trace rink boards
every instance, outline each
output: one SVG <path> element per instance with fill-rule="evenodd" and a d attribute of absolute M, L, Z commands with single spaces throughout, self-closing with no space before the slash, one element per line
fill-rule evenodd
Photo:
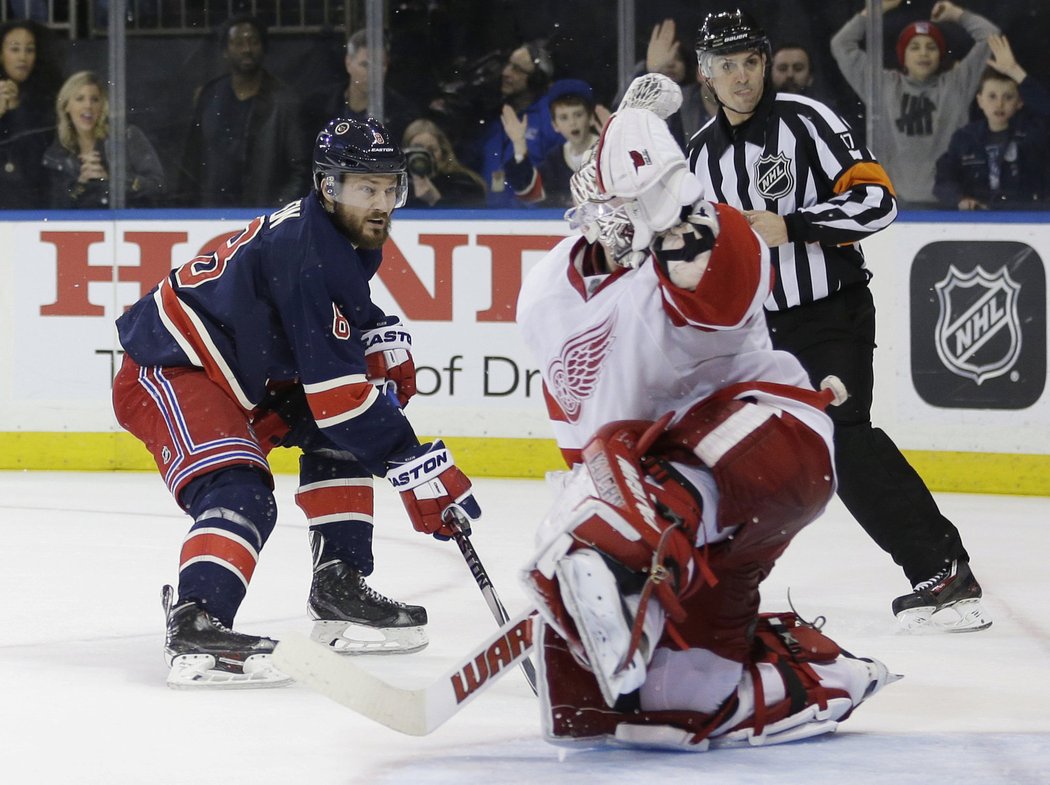
<path fill-rule="evenodd" d="M 1050 494 L 1050 397 L 1046 390 L 1047 338 L 1045 260 L 1050 259 L 1050 216 L 1035 214 L 979 215 L 977 223 L 952 213 L 913 213 L 864 243 L 879 320 L 874 420 L 890 434 L 936 490 Z M 0 229 L 0 380 L 0 469 L 148 469 L 150 456 L 116 426 L 109 405 L 110 383 L 121 353 L 112 323 L 122 310 L 144 294 L 171 268 L 213 247 L 239 230 L 255 213 L 247 210 L 221 215 L 206 211 L 131 211 L 116 213 L 7 214 Z M 539 372 L 516 332 L 515 305 L 522 277 L 568 230 L 556 211 L 502 213 L 404 211 L 398 214 L 372 296 L 387 312 L 400 314 L 413 331 L 419 390 L 407 411 L 420 435 L 445 437 L 469 472 L 487 476 L 539 476 L 560 464 L 545 415 Z M 272 460 L 277 471 L 293 470 L 297 462 L 290 451 L 278 451 Z"/>

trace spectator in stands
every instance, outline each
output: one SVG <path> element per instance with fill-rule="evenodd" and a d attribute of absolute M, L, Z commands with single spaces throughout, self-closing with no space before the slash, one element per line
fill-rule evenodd
<path fill-rule="evenodd" d="M 798 42 L 791 41 L 780 44 L 774 49 L 771 70 L 771 79 L 776 91 L 799 95 L 819 101 L 827 105 L 849 121 L 853 119 L 848 117 L 849 112 L 841 110 L 838 101 L 830 97 L 827 92 L 817 80 L 812 57 L 808 49 Z"/>
<path fill-rule="evenodd" d="M 500 91 L 504 105 L 526 124 L 526 146 L 532 160 L 543 161 L 550 150 L 563 144 L 565 140 L 553 129 L 546 94 L 554 69 L 549 54 L 540 42 L 531 42 L 522 45 L 511 52 L 501 72 Z M 476 146 L 480 154 L 479 171 L 488 189 L 488 206 L 493 207 L 520 207 L 521 203 L 506 182 L 505 166 L 513 159 L 514 147 L 503 126 L 501 114 L 497 121 L 488 121 L 487 127 Z"/>
<path fill-rule="evenodd" d="M 403 135 L 402 148 L 407 157 L 407 165 L 410 178 L 410 190 L 407 207 L 478 208 L 485 206 L 486 191 L 484 182 L 479 175 L 462 164 L 456 156 L 449 138 L 436 123 L 428 119 L 422 118 L 410 122 Z"/>
<path fill-rule="evenodd" d="M 111 180 L 104 144 L 109 134 L 109 106 L 106 85 L 91 71 L 81 71 L 68 78 L 60 90 L 56 101 L 57 137 L 44 154 L 43 163 L 49 174 L 51 185 L 50 206 L 57 209 L 110 207 Z M 148 207 L 156 204 L 164 187 L 164 170 L 155 149 L 143 133 L 135 125 L 126 128 L 126 165 L 125 196 L 128 207 Z"/>
<path fill-rule="evenodd" d="M 505 163 L 506 182 L 523 203 L 555 207 L 572 207 L 573 203 L 569 183 L 570 179 L 580 168 L 586 153 L 597 140 L 600 129 L 592 89 L 588 83 L 577 79 L 555 81 L 547 94 L 553 129 L 566 139 L 564 144 L 552 149 L 544 160 L 534 165 L 530 158 L 526 142 L 527 124 L 525 119 L 521 119 L 506 105 L 503 110 L 502 119 L 504 130 L 513 143 L 513 158 Z"/>
<path fill-rule="evenodd" d="M 645 60 L 637 63 L 628 82 L 645 73 L 660 73 L 674 80 L 682 90 L 682 105 L 679 110 L 668 118 L 666 122 L 675 140 L 684 151 L 689 140 L 717 111 L 717 105 L 698 79 L 695 58 L 690 47 L 686 47 L 687 57 L 683 52 L 683 45 L 677 36 L 675 20 L 666 19 L 654 25 L 647 48 Z M 618 106 L 623 96 L 621 92 L 614 101 L 614 106 Z"/>
<path fill-rule="evenodd" d="M 47 34 L 45 29 L 33 21 L 21 20 L 0 25 L 0 209 L 39 209 L 47 207 L 46 180 L 41 160 L 54 132 L 53 104 L 57 70 L 46 50 Z"/>
<path fill-rule="evenodd" d="M 969 105 L 989 53 L 988 37 L 999 32 L 996 26 L 981 16 L 964 10 L 948 0 L 938 0 L 931 9 L 931 21 L 914 22 L 903 29 L 897 41 L 897 54 L 902 71 L 883 70 L 880 80 L 885 109 L 879 119 L 875 139 L 868 142 L 882 145 L 880 157 L 893 182 L 899 202 L 906 207 L 934 207 L 934 162 L 947 149 L 951 134 L 966 122 Z M 860 96 L 865 93 L 871 58 L 860 47 L 865 35 L 866 9 L 846 23 L 831 40 L 832 53 L 849 84 Z M 959 23 L 976 43 L 955 67 L 946 68 L 946 45 L 938 22 Z M 883 0 L 882 9 L 889 12 L 899 6 L 902 0 Z"/>
<path fill-rule="evenodd" d="M 230 206 L 260 207 L 281 205 L 297 197 L 310 183 L 310 169 L 298 102 L 287 87 L 264 69 L 262 63 L 267 43 L 267 29 L 256 17 L 236 15 L 221 27 L 221 46 L 230 72 L 205 84 L 196 96 L 180 177 L 180 194 L 188 205 L 207 207 Z"/>
<path fill-rule="evenodd" d="M 937 160 L 935 194 L 947 208 L 963 210 L 1011 209 L 1046 209 L 1050 200 L 1050 154 L 1046 151 L 1050 137 L 1050 94 L 1019 65 L 1006 38 L 992 35 L 988 40 L 993 56 L 982 76 L 976 99 L 984 118 L 955 131 L 947 152 Z"/>
<path fill-rule="evenodd" d="M 813 74 L 811 58 L 807 50 L 799 44 L 792 42 L 788 42 L 778 46 L 773 53 L 771 76 L 773 85 L 777 91 L 803 95 L 807 95 L 813 84 Z"/>
<path fill-rule="evenodd" d="M 363 121 L 375 114 L 369 110 L 369 68 L 372 60 L 367 43 L 367 32 L 363 29 L 352 34 L 347 41 L 344 62 L 348 78 L 346 85 L 311 98 L 307 103 L 307 129 L 321 128 L 332 117 L 343 117 Z M 410 121 L 420 114 L 410 101 L 384 84 L 383 97 L 383 118 L 379 118 L 395 139 L 401 138 Z M 385 45 L 382 63 L 384 78 L 387 73 L 389 50 Z"/>

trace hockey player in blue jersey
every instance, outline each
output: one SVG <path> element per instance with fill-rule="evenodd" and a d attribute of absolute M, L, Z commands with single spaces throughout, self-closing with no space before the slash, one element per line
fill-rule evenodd
<path fill-rule="evenodd" d="M 177 590 L 164 586 L 169 686 L 268 686 L 288 681 L 269 660 L 276 641 L 231 630 L 262 549 L 276 522 L 272 477 L 265 455 L 276 445 L 302 448 L 297 502 L 308 518 L 314 569 L 308 603 L 314 638 L 342 652 L 408 652 L 426 646 L 426 610 L 383 597 L 364 581 L 372 573 L 373 477 L 386 477 L 399 492 L 415 529 L 444 539 L 452 534 L 450 517 L 467 526 L 481 515 L 469 483 L 441 441 L 421 445 L 401 408 L 415 392 L 411 338 L 405 326 L 371 302 L 369 282 L 380 266 L 394 208 L 403 205 L 407 194 L 406 158 L 385 128 L 373 120 L 334 119 L 318 135 L 314 155 L 314 192 L 267 216 L 259 217 L 209 255 L 199 256 L 176 269 L 116 322 L 125 357 L 114 383 L 113 400 L 118 422 L 148 446 L 172 495 L 194 521 L 182 546 Z"/>

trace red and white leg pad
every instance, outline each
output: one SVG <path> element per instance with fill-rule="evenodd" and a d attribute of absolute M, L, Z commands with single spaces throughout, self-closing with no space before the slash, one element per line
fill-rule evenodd
<path fill-rule="evenodd" d="M 620 696 L 637 690 L 646 679 L 646 667 L 663 632 L 665 613 L 658 603 L 650 602 L 645 604 L 642 640 L 629 657 L 633 625 L 640 607 L 640 593 L 622 595 L 612 571 L 599 554 L 591 549 L 578 549 L 559 560 L 556 570 L 562 603 L 574 622 L 589 665 L 604 699 L 609 706 L 614 705 Z"/>

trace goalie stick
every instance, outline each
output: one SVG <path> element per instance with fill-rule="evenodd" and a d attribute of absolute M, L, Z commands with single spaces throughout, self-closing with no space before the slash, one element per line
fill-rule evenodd
<path fill-rule="evenodd" d="M 395 686 L 362 668 L 354 659 L 335 652 L 300 634 L 289 634 L 281 639 L 271 656 L 278 669 L 329 698 L 372 720 L 404 734 L 422 736 L 433 732 L 479 694 L 526 657 L 533 645 L 533 621 L 537 612 L 530 607 L 509 620 L 495 632 L 465 655 L 449 672 L 430 684 L 416 689 L 407 689 Z"/>

